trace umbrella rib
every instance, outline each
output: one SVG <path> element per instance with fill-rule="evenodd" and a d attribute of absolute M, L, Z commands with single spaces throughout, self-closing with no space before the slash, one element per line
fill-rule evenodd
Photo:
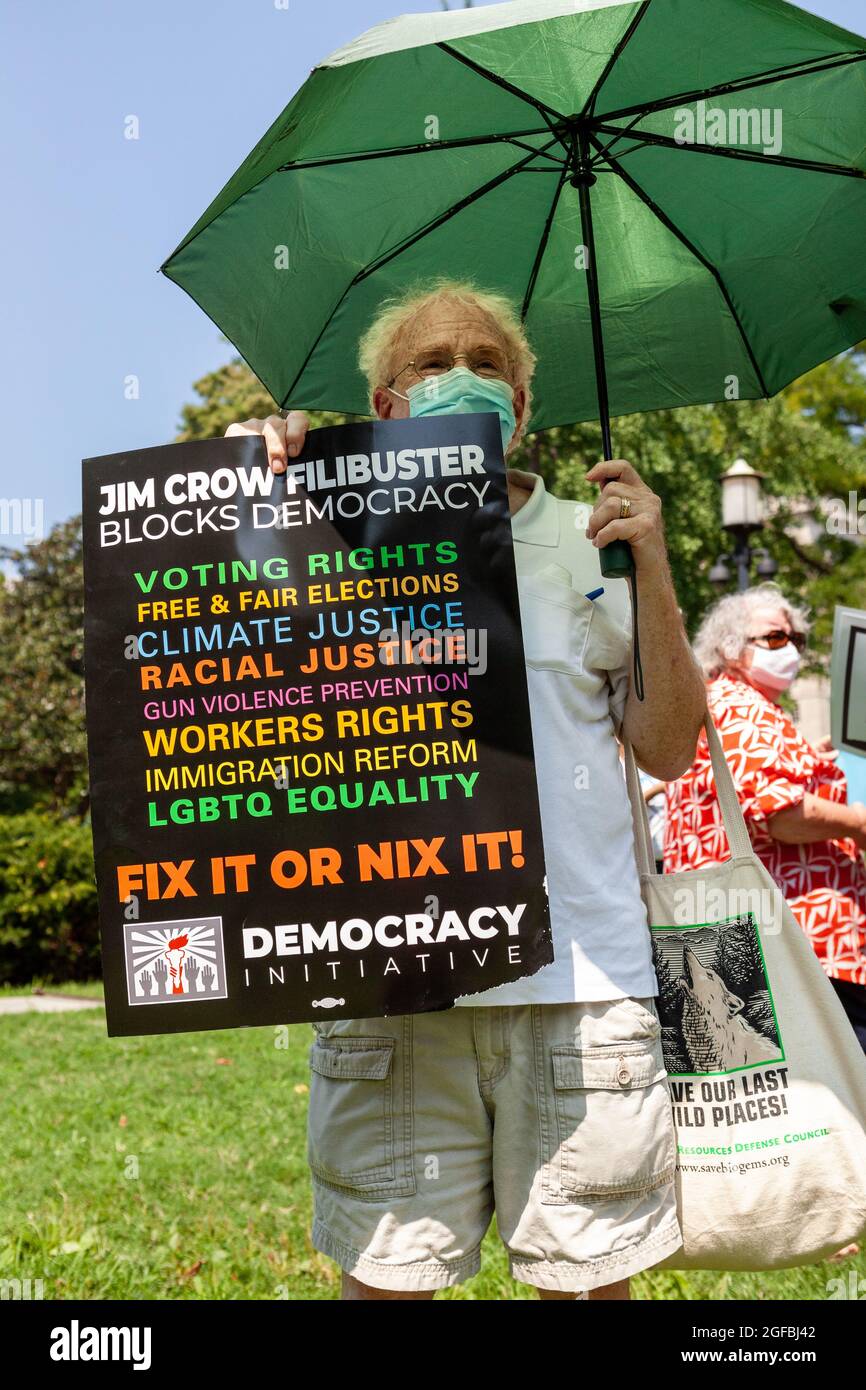
<path fill-rule="evenodd" d="M 440 42 L 435 46 L 466 66 L 476 74 L 534 107 L 546 120 L 551 129 L 553 129 L 551 118 L 560 124 L 567 119 L 565 115 L 502 78 L 486 69 L 445 42 Z"/>
<path fill-rule="evenodd" d="M 397 147 L 376 151 L 326 157 L 318 160 L 300 161 L 278 166 L 270 173 L 264 175 L 240 196 L 244 197 L 254 192 L 276 173 L 341 165 L 384 158 L 457 148 L 475 147 L 503 143 L 513 144 L 528 149 L 517 137 L 528 136 L 542 136 L 550 131 L 549 123 L 546 130 L 537 128 L 486 136 L 465 137 L 449 141 L 431 141 L 412 146 Z M 158 269 L 165 274 L 169 265 L 192 242 L 188 236 L 176 247 Z M 199 229 L 195 236 L 201 236 L 221 214 L 216 214 L 214 218 Z M 539 154 L 550 148 L 548 143 Z"/>
<path fill-rule="evenodd" d="M 613 156 L 608 155 L 608 161 L 625 183 L 666 228 L 672 233 L 714 278 L 732 316 L 765 399 L 771 395 L 757 359 L 729 291 L 719 270 L 696 246 Z M 598 147 L 598 142 L 590 135 L 591 142 Z"/>
<path fill-rule="evenodd" d="M 452 140 L 423 142 L 415 145 L 392 147 L 386 149 L 331 156 L 309 161 L 299 160 L 278 167 L 274 172 L 288 172 L 355 163 L 385 158 L 418 154 L 434 150 L 456 149 L 502 143 L 518 143 L 518 137 L 545 135 L 548 130 L 535 128 L 486 136 L 463 137 Z"/>
<path fill-rule="evenodd" d="M 553 222 L 564 183 L 568 173 L 568 165 L 564 164 L 553 197 L 530 275 L 521 310 L 521 322 L 526 319 L 544 255 L 546 251 Z"/>
<path fill-rule="evenodd" d="M 534 150 L 534 153 L 547 160 L 558 169 L 562 168 L 564 164 L 563 159 L 555 155 L 552 155 L 547 152 L 552 142 L 548 142 L 548 145 L 539 150 Z M 518 138 L 509 137 L 508 143 L 527 150 L 533 150 L 533 147 L 528 145 Z M 523 172 L 541 172 L 548 173 L 553 171 L 549 169 L 545 168 L 536 170 L 527 170 Z M 545 132 L 537 131 L 532 134 L 542 134 Z"/>
<path fill-rule="evenodd" d="M 302 377 L 312 357 L 340 308 L 353 288 L 399 255 L 455 216 L 461 211 L 518 173 L 538 155 L 539 151 L 534 151 L 524 158 L 469 194 L 395 247 L 369 263 L 352 278 L 334 305 L 288 389 L 278 403 L 284 408 L 288 399 Z M 558 141 L 556 136 L 542 150 L 548 149 Z"/>
<path fill-rule="evenodd" d="M 584 118 L 590 117 L 594 112 L 596 100 L 610 73 L 624 51 L 648 9 L 650 0 L 643 0 L 638 12 L 632 19 L 613 50 L 600 76 L 594 86 L 584 106 L 582 114 Z"/>
<path fill-rule="evenodd" d="M 646 115 L 674 106 L 714 96 L 726 95 L 831 69 L 866 59 L 866 52 L 858 51 L 854 53 L 833 55 L 823 59 L 808 60 L 805 64 L 787 65 L 774 69 L 764 70 L 756 74 L 704 89 L 681 93 L 652 102 L 638 104 L 612 111 L 600 113 L 602 121 L 638 114 Z"/>
<path fill-rule="evenodd" d="M 605 165 L 601 162 L 602 154 L 606 157 L 609 151 L 617 142 L 613 140 L 609 145 L 605 146 L 602 151 L 600 146 L 600 153 L 593 160 L 591 166 L 593 172 L 599 174 L 613 171 L 605 168 Z M 645 147 L 640 144 L 634 144 L 623 150 L 618 151 L 617 157 L 621 159 L 627 155 Z"/>
<path fill-rule="evenodd" d="M 602 150 L 601 154 L 606 155 L 609 150 L 622 138 L 629 134 L 634 126 L 639 120 L 643 119 L 643 112 L 632 118 L 627 125 L 620 127 L 609 127 L 597 126 L 596 129 L 613 129 L 619 132 Z"/>
<path fill-rule="evenodd" d="M 671 137 L 633 129 L 629 129 L 629 136 L 643 145 L 656 146 L 760 163 L 766 165 L 793 168 L 798 170 L 859 178 L 866 178 L 866 172 L 856 167 L 830 164 L 778 155 L 768 155 L 761 152 L 726 146 L 701 144 L 689 141 L 679 142 Z M 595 129 L 606 134 L 613 134 L 618 128 L 599 123 Z"/>

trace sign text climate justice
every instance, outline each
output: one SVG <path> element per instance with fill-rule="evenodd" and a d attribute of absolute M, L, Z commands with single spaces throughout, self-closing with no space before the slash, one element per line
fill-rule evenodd
<path fill-rule="evenodd" d="M 160 482 L 151 476 L 140 483 L 130 479 L 101 486 L 99 512 L 100 520 L 100 543 L 103 547 L 200 533 L 238 530 L 242 520 L 233 498 L 272 498 L 285 482 L 286 500 L 252 502 L 253 529 L 286 529 L 319 520 L 349 519 L 365 512 L 382 516 L 403 512 L 417 513 L 433 507 L 440 511 L 483 507 L 490 483 L 485 478 L 485 454 L 481 445 L 465 444 L 384 450 L 289 463 L 286 473 L 278 478 L 266 464 L 174 473 Z M 427 487 L 400 486 L 401 480 L 409 484 L 429 479 Z M 303 498 L 296 493 L 299 483 L 306 490 Z M 432 483 L 452 479 L 437 489 Z M 165 503 L 170 510 L 154 510 Z"/>

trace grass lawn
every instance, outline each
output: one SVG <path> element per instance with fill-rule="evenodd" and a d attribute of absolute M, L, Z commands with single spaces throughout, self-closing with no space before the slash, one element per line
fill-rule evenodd
<path fill-rule="evenodd" d="M 0 1278 L 43 1279 L 45 1298 L 334 1300 L 339 1294 L 339 1269 L 309 1242 L 311 1204 L 305 1157 L 305 1123 L 308 1094 L 307 1052 L 313 1034 L 307 1025 L 145 1038 L 107 1039 L 102 1009 L 71 1013 L 0 1016 L 0 1153 Z M 866 1254 L 854 1260 L 773 1274 L 660 1273 L 638 1276 L 632 1294 L 641 1299 L 826 1299 L 828 1279 L 848 1278 L 852 1267 L 866 1280 Z M 493 1226 L 486 1239 L 484 1269 L 474 1280 L 436 1295 L 448 1299 L 536 1299 L 535 1291 L 512 1281 Z M 74 991 L 98 995 L 98 987 Z"/>

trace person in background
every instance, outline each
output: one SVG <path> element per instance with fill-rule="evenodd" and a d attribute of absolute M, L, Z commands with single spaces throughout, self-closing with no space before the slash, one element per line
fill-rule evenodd
<path fill-rule="evenodd" d="M 866 805 L 848 802 L 846 781 L 827 738 L 813 746 L 801 735 L 779 701 L 797 674 L 809 627 L 804 613 L 787 600 L 777 585 L 767 583 L 719 600 L 706 614 L 693 647 L 707 681 L 708 706 L 721 739 L 755 851 L 777 883 L 836 990 L 862 1046 L 866 1052 L 866 868 L 862 855 L 866 845 Z M 694 764 L 680 779 L 668 785 L 664 864 L 667 873 L 725 861 L 730 853 L 715 792 L 706 734 L 702 730 Z"/>

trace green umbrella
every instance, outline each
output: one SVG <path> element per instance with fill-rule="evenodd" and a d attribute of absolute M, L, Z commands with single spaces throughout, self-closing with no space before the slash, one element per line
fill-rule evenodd
<path fill-rule="evenodd" d="M 530 430 L 601 417 L 605 457 L 612 457 L 608 416 L 726 399 L 765 397 L 866 334 L 866 41 L 780 0 L 517 0 L 458 12 L 406 16 L 378 26 L 316 67 L 307 81 L 162 268 L 216 322 L 281 405 L 367 413 L 367 388 L 355 362 L 355 345 L 383 298 L 436 275 L 471 279 L 516 298 L 539 360 Z M 601 557 L 604 574 L 628 573 L 628 547 L 609 546 Z"/>

